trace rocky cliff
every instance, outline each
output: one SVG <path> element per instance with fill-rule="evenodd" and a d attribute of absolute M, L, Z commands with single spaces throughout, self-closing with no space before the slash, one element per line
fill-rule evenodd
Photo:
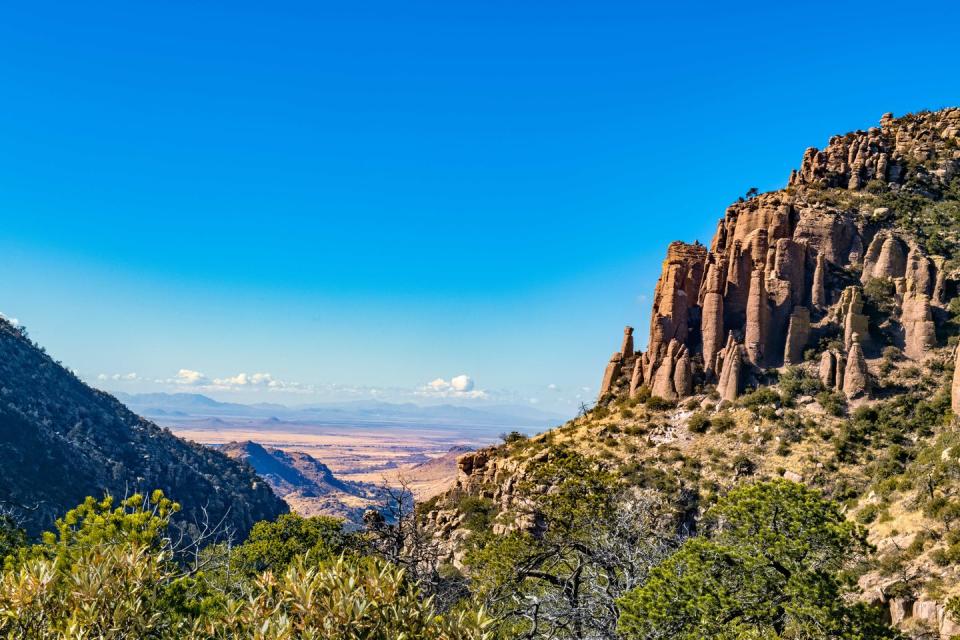
<path fill-rule="evenodd" d="M 930 236 L 922 231 L 899 223 L 916 208 L 917 200 L 942 201 L 960 170 L 960 109 L 947 110 L 898 118 L 886 113 L 878 127 L 833 137 L 824 150 L 808 149 L 785 189 L 744 199 L 728 207 L 708 248 L 698 244 L 671 243 L 654 294 L 647 350 L 635 351 L 629 326 L 620 350 L 613 354 L 602 379 L 600 402 L 637 393 L 645 385 L 654 395 L 671 400 L 690 396 L 695 390 L 714 384 L 724 399 L 735 400 L 745 389 L 758 386 L 765 369 L 801 363 L 807 350 L 835 337 L 842 339 L 832 353 L 823 356 L 822 379 L 853 399 L 870 394 L 866 360 L 878 356 L 881 345 L 897 346 L 911 360 L 922 361 L 937 343 L 936 324 L 956 289 L 951 239 Z M 864 308 L 864 287 L 878 286 L 889 285 L 891 307 L 882 335 L 870 330 Z"/>
<path fill-rule="evenodd" d="M 592 457 L 630 484 L 671 499 L 683 531 L 692 530 L 706 505 L 736 484 L 750 479 L 780 477 L 814 486 L 843 504 L 849 516 L 867 527 L 876 551 L 858 568 L 859 598 L 883 604 L 895 624 L 915 638 L 951 638 L 960 632 L 945 603 L 960 593 L 960 438 L 954 413 L 960 411 L 960 350 L 955 347 L 960 329 L 960 108 L 900 116 L 884 115 L 878 127 L 833 137 L 824 149 L 808 149 L 783 190 L 747 196 L 728 207 L 709 246 L 672 242 L 655 289 L 647 348 L 638 351 L 633 329 L 627 327 L 605 369 L 596 407 L 557 429 L 530 439 L 463 455 L 455 487 L 426 509 L 426 520 L 457 566 L 475 535 L 462 504 L 481 500 L 497 509 L 490 534 L 520 529 L 536 535 L 540 524 L 529 509 L 531 478 L 564 447 Z M 533 484 L 533 492 L 548 494 L 552 487 Z"/>

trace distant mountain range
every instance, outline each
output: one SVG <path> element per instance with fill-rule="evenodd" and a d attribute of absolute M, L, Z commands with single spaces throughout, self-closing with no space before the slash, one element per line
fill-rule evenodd
<path fill-rule="evenodd" d="M 222 420 L 251 419 L 281 423 L 311 423 L 316 424 L 362 426 L 368 425 L 413 426 L 432 426 L 459 429 L 472 434 L 482 432 L 494 434 L 507 430 L 535 432 L 563 423 L 566 417 L 523 405 L 499 405 L 481 408 L 449 404 L 434 405 L 400 404 L 372 401 L 359 401 L 321 405 L 289 406 L 269 403 L 243 404 L 218 401 L 201 394 L 181 393 L 156 393 L 136 394 L 116 393 L 117 397 L 133 410 L 165 424 L 175 424 L 185 420 L 217 418 Z"/>

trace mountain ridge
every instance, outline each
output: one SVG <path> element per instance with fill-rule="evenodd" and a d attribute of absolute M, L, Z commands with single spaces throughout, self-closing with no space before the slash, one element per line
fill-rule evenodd
<path fill-rule="evenodd" d="M 51 527 L 55 519 L 90 495 L 99 497 L 107 493 L 119 498 L 135 492 L 149 492 L 158 489 L 184 506 L 176 519 L 189 529 L 204 520 L 204 510 L 214 522 L 222 521 L 241 538 L 257 520 L 272 519 L 288 509 L 249 469 L 208 448 L 179 439 L 165 429 L 135 414 L 110 394 L 88 386 L 30 341 L 23 330 L 0 318 L 0 451 L 5 461 L 0 467 L 0 485 L 5 503 L 15 505 L 14 514 L 32 535 Z"/>

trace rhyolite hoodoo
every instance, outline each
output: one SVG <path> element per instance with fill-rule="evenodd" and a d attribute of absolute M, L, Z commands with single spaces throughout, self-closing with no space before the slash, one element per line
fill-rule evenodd
<path fill-rule="evenodd" d="M 957 285 L 946 265 L 947 256 L 931 254 L 924 240 L 897 226 L 895 213 L 868 198 L 858 203 L 855 194 L 908 188 L 918 181 L 947 185 L 957 174 L 960 154 L 956 144 L 960 110 L 951 109 L 899 119 L 884 114 L 879 127 L 832 138 L 824 150 L 808 149 L 785 189 L 743 199 L 727 208 L 709 247 L 678 242 L 670 244 L 654 294 L 647 350 L 635 351 L 629 326 L 620 350 L 613 354 L 603 376 L 599 401 L 637 394 L 644 385 L 653 395 L 675 401 L 714 384 L 722 399 L 731 400 L 762 381 L 764 369 L 801 364 L 808 349 L 835 335 L 843 346 L 820 355 L 820 375 L 824 385 L 841 390 L 850 400 L 870 395 L 869 360 L 879 357 L 881 342 L 873 338 L 864 309 L 863 288 L 875 280 L 889 283 L 891 310 L 885 342 L 901 348 L 906 357 L 921 362 L 937 343 L 936 322 Z M 824 190 L 838 188 L 852 192 L 848 202 L 831 202 Z"/>

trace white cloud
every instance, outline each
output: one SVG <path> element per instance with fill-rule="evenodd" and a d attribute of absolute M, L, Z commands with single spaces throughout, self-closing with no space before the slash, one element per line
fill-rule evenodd
<path fill-rule="evenodd" d="M 211 382 L 208 377 L 202 373 L 194 370 L 186 369 L 180 369 L 174 378 L 170 382 L 180 385 L 191 386 L 203 386 L 207 385 Z"/>
<path fill-rule="evenodd" d="M 259 372 L 252 373 L 242 372 L 224 377 L 212 378 L 198 371 L 187 369 L 180 369 L 174 378 L 169 378 L 165 380 L 157 380 L 153 382 L 193 387 L 199 390 L 208 391 L 257 391 L 261 390 L 274 391 L 282 391 L 296 393 L 315 393 L 315 388 L 311 385 L 277 379 L 269 373 Z"/>
<path fill-rule="evenodd" d="M 281 381 L 274 379 L 272 375 L 268 373 L 256 373 L 250 374 L 242 372 L 238 374 L 224 378 L 218 378 L 214 380 L 214 384 L 218 386 L 235 387 L 278 387 L 282 385 Z"/>
<path fill-rule="evenodd" d="M 102 373 L 97 376 L 97 380 L 104 381 L 110 380 L 117 381 L 136 381 L 141 380 L 140 376 L 134 372 L 122 374 L 118 373 L 107 375 L 109 374 Z"/>
<path fill-rule="evenodd" d="M 471 392 L 475 386 L 473 381 L 468 375 L 462 374 L 452 378 L 450 385 L 456 392 Z"/>
<path fill-rule="evenodd" d="M 549 390 L 556 391 L 558 388 L 556 384 L 552 383 L 551 383 L 547 385 L 547 387 Z"/>
<path fill-rule="evenodd" d="M 434 391 L 441 392 L 448 391 L 451 387 L 450 383 L 442 378 L 437 378 L 426 385 L 427 388 Z"/>
<path fill-rule="evenodd" d="M 475 383 L 471 377 L 465 374 L 459 374 L 448 381 L 443 378 L 437 378 L 429 382 L 416 392 L 415 395 L 451 398 L 484 399 L 488 397 L 488 393 L 482 390 L 475 389 Z"/>

